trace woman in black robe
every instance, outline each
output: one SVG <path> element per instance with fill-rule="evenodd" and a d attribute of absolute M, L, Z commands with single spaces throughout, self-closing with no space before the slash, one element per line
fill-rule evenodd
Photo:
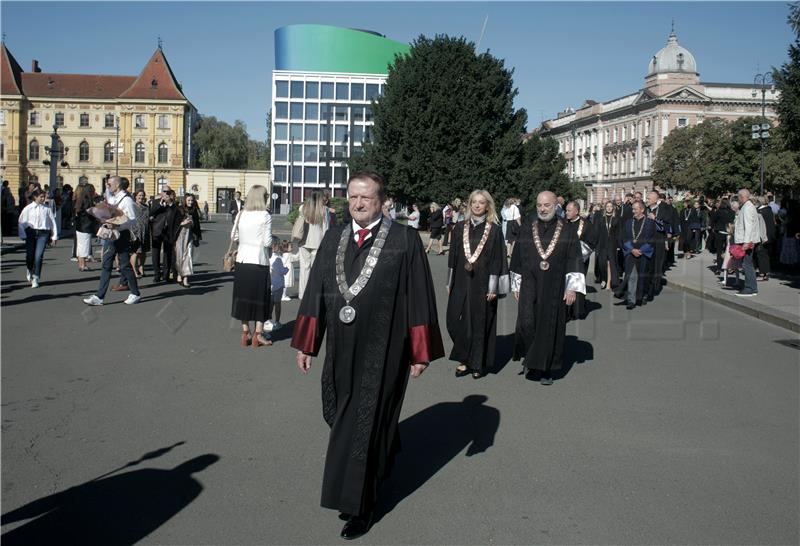
<path fill-rule="evenodd" d="M 449 358 L 460 363 L 455 372 L 457 378 L 471 373 L 474 379 L 482 378 L 494 364 L 496 339 L 497 297 L 509 292 L 506 250 L 501 228 L 498 224 L 493 200 L 490 194 L 483 190 L 475 190 L 470 196 L 466 220 L 457 223 L 453 230 L 449 256 L 447 328 L 454 345 Z M 463 241 L 466 229 L 468 242 Z M 470 254 L 469 260 L 465 252 Z"/>
<path fill-rule="evenodd" d="M 695 209 L 693 201 L 687 198 L 684 202 L 684 208 L 680 214 L 680 247 L 683 252 L 683 257 L 686 259 L 691 258 L 695 250 L 695 238 L 699 236 L 699 232 L 701 221 L 697 208 Z"/>
<path fill-rule="evenodd" d="M 620 216 L 615 213 L 614 205 L 608 201 L 605 206 L 605 214 L 596 222 L 595 227 L 597 235 L 597 243 L 595 251 L 595 259 L 599 267 L 601 283 L 601 288 L 608 290 L 616 289 L 619 283 L 619 277 L 617 253 L 620 237 Z"/>

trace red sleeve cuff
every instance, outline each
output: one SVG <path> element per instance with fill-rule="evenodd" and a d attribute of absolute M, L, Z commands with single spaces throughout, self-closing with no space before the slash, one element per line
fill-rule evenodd
<path fill-rule="evenodd" d="M 298 315 L 296 319 L 291 345 L 292 347 L 305 353 L 312 354 L 316 352 L 316 343 L 318 328 L 318 324 L 317 317 Z"/>
<path fill-rule="evenodd" d="M 444 353 L 443 345 L 438 325 L 421 325 L 410 328 L 409 332 L 410 344 L 410 355 L 412 364 L 421 363 L 427 363 L 442 357 Z"/>

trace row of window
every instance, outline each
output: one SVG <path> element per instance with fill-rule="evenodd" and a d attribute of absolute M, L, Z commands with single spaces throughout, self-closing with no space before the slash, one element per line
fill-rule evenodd
<path fill-rule="evenodd" d="M 603 162 L 603 176 L 610 176 L 622 175 L 626 173 L 636 174 L 637 156 L 636 152 L 631 152 L 631 154 L 623 153 L 614 157 L 607 157 Z M 578 157 L 577 166 L 577 173 L 581 176 L 588 176 L 596 172 L 596 162 L 592 160 L 585 160 L 581 157 Z M 643 155 L 642 171 L 649 172 L 650 168 L 651 158 L 650 151 L 646 150 Z M 569 168 L 571 169 L 573 163 L 569 162 Z"/>
<path fill-rule="evenodd" d="M 40 146 L 37 140 L 33 139 L 29 144 L 28 157 L 29 161 L 40 160 Z M 157 163 L 168 163 L 168 147 L 166 143 L 162 142 L 157 146 Z M 134 161 L 138 163 L 145 163 L 145 145 L 141 142 L 137 142 L 134 148 Z M 79 145 L 79 162 L 89 161 L 90 151 L 90 147 L 88 142 L 84 140 Z M 109 141 L 104 144 L 103 151 L 104 162 L 114 162 L 114 145 Z M 65 150 L 63 141 L 59 140 L 59 152 L 62 159 L 65 154 Z"/>
<path fill-rule="evenodd" d="M 275 124 L 275 141 L 291 141 L 330 142 L 343 143 L 349 140 L 351 127 L 347 125 L 336 125 L 291 123 L 293 124 Z M 352 125 L 352 141 L 357 144 L 372 141 L 373 126 Z"/>
<path fill-rule="evenodd" d="M 319 166 L 321 167 L 309 166 L 304 167 L 298 166 L 291 167 L 275 165 L 273 168 L 273 181 L 277 183 L 313 183 L 330 184 L 332 180 L 335 184 L 344 185 L 347 180 L 347 167 L 341 166 L 331 167 Z M 291 175 L 291 181 L 287 178 Z"/>
<path fill-rule="evenodd" d="M 134 127 L 140 129 L 147 128 L 147 114 L 136 114 L 134 117 Z M 37 111 L 31 111 L 29 114 L 29 126 L 41 126 L 41 113 Z M 169 129 L 169 115 L 162 114 L 157 116 L 158 129 Z M 104 128 L 116 128 L 116 118 L 115 114 L 105 114 L 104 119 Z M 90 127 L 90 115 L 82 112 L 79 116 L 79 127 L 84 128 Z M 65 114 L 62 112 L 56 112 L 54 116 L 54 125 L 61 127 L 65 127 Z"/>
<path fill-rule="evenodd" d="M 275 103 L 274 117 L 278 120 L 288 119 L 295 120 L 349 121 L 352 117 L 352 121 L 361 121 L 372 122 L 374 118 L 371 106 L 355 105 L 335 105 L 328 103 L 279 102 Z"/>
<path fill-rule="evenodd" d="M 274 145 L 273 162 L 285 162 L 290 161 L 294 163 L 313 162 L 324 162 L 329 160 L 340 161 L 345 161 L 348 157 L 348 147 L 344 145 L 329 146 L 305 145 L 296 144 L 292 145 L 280 144 Z M 352 153 L 356 154 L 361 153 L 361 148 L 354 148 Z"/>
<path fill-rule="evenodd" d="M 627 140 L 636 140 L 636 134 L 637 124 L 633 123 L 629 125 L 616 126 L 612 129 L 605 129 L 605 143 L 612 143 L 623 142 Z M 576 136 L 576 146 L 578 150 L 597 145 L 597 129 L 581 133 Z M 572 138 L 566 138 L 559 143 L 559 148 L 561 152 L 570 152 L 572 143 Z M 651 120 L 647 118 L 644 122 L 644 138 L 651 136 Z M 677 127 L 681 128 L 689 126 L 688 118 L 684 117 L 677 118 Z"/>
<path fill-rule="evenodd" d="M 134 192 L 143 191 L 145 190 L 145 180 L 143 176 L 139 175 L 134 178 L 133 183 Z M 169 185 L 169 180 L 165 177 L 161 176 L 156 180 L 157 189 L 156 193 L 159 195 L 164 188 Z M 83 175 L 78 178 L 78 185 L 83 185 L 89 183 L 89 177 Z M 36 175 L 30 174 L 28 177 L 28 182 L 38 183 L 40 178 Z M 64 181 L 64 176 L 58 176 L 58 185 L 63 187 Z M 98 186 L 102 185 L 104 177 L 106 176 L 98 177 L 97 187 Z"/>
<path fill-rule="evenodd" d="M 376 100 L 383 92 L 383 85 L 375 83 L 323 82 L 275 80 L 275 98 L 287 98 L 337 100 L 367 101 Z"/>

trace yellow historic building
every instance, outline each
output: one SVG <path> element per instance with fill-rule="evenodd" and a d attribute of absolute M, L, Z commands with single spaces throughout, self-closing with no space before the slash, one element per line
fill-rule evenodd
<path fill-rule="evenodd" d="M 160 47 L 154 53 L 138 76 L 70 74 L 43 72 L 35 59 L 29 72 L 24 71 L 3 42 L 0 50 L 0 173 L 16 196 L 20 185 L 35 179 L 43 185 L 49 183 L 50 167 L 42 162 L 48 159 L 55 124 L 64 157 L 58 168 L 58 184 L 92 183 L 100 191 L 107 176 L 117 173 L 130 179 L 133 189 L 144 189 L 149 196 L 166 184 L 177 190 L 185 187 L 186 170 L 192 161 L 191 139 L 198 112 L 183 93 Z"/>

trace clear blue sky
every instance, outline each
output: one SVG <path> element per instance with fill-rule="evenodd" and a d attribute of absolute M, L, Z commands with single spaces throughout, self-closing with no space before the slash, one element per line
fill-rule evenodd
<path fill-rule="evenodd" d="M 640 89 L 650 57 L 665 45 L 673 17 L 680 43 L 695 55 L 702 81 L 751 83 L 756 72 L 785 62 L 792 34 L 786 22 L 786 2 L 624 3 L 520 2 L 364 3 L 180 2 L 1 2 L 0 21 L 7 46 L 26 71 L 35 57 L 45 71 L 137 75 L 157 46 L 157 36 L 162 36 L 166 55 L 186 94 L 202 114 L 215 116 L 226 121 L 244 120 L 252 137 L 265 139 L 265 117 L 269 107 L 274 29 L 287 24 L 316 23 L 375 30 L 393 39 L 409 42 L 421 34 L 431 36 L 440 33 L 478 39 L 486 15 L 489 19 L 479 50 L 488 49 L 514 69 L 514 80 L 519 92 L 516 105 L 528 109 L 530 128 L 567 106 L 579 107 L 585 99 L 609 100 Z M 50 47 L 45 32 L 51 23 L 56 30 Z"/>

